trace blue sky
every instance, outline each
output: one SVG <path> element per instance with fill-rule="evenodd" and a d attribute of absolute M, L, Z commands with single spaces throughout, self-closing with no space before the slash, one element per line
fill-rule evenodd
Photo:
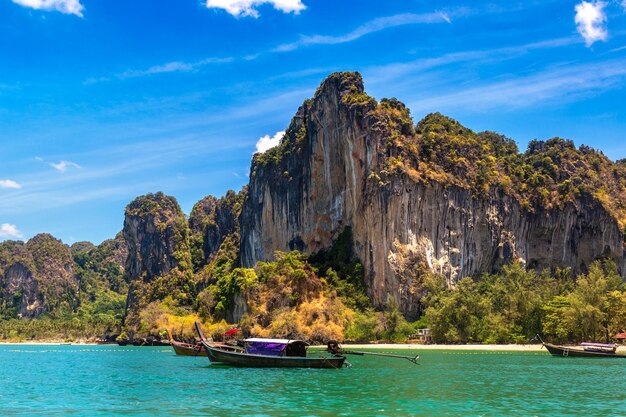
<path fill-rule="evenodd" d="M 122 229 L 124 207 L 137 195 L 159 191 L 175 196 L 188 215 L 194 203 L 209 194 L 221 196 L 229 189 L 239 190 L 247 181 L 250 159 L 260 138 L 271 144 L 286 127 L 301 102 L 312 95 L 323 78 L 333 71 L 355 70 L 362 72 L 368 93 L 376 98 L 397 97 L 409 106 L 416 122 L 429 112 L 440 111 L 476 131 L 495 130 L 516 140 L 524 150 L 529 140 L 560 136 L 598 148 L 612 159 L 626 158 L 626 0 L 584 1 L 519 1 L 468 2 L 409 0 L 397 1 L 253 0 L 0 0 L 0 239 L 26 239 L 46 231 L 68 243 L 84 240 L 100 243 Z"/>

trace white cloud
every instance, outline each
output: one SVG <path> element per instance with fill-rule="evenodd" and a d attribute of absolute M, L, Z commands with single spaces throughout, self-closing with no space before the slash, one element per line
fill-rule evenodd
<path fill-rule="evenodd" d="M 181 62 L 170 62 L 165 64 L 153 66 L 147 69 L 143 70 L 130 70 L 125 72 L 118 75 L 118 78 L 122 79 L 138 77 L 157 74 L 177 72 L 190 72 L 194 70 L 194 65 L 189 63 Z"/>
<path fill-rule="evenodd" d="M 224 10 L 235 17 L 248 16 L 258 18 L 259 14 L 256 8 L 263 4 L 270 4 L 276 9 L 285 13 L 292 13 L 298 14 L 307 7 L 302 2 L 302 0 L 206 0 L 206 8 L 215 8 Z"/>
<path fill-rule="evenodd" d="M 621 4 L 625 11 L 626 11 L 626 0 L 623 0 Z"/>
<path fill-rule="evenodd" d="M 15 225 L 6 223 L 4 223 L 0 225 L 0 238 L 16 238 L 20 239 L 24 237 L 22 233 Z"/>
<path fill-rule="evenodd" d="M 262 137 L 257 141 L 256 146 L 256 152 L 263 153 L 269 149 L 278 145 L 285 133 L 284 130 L 276 133 L 273 137 L 266 135 Z"/>
<path fill-rule="evenodd" d="M 80 168 L 82 167 L 73 162 L 69 161 L 61 161 L 58 163 L 49 163 L 49 165 L 53 167 L 55 169 L 60 172 L 65 172 L 69 167 Z"/>
<path fill-rule="evenodd" d="M 12 180 L 7 179 L 5 180 L 0 180 L 0 188 L 19 189 L 23 187 L 18 183 Z"/>
<path fill-rule="evenodd" d="M 130 70 L 117 75 L 117 78 L 122 79 L 132 78 L 158 74 L 178 72 L 190 72 L 198 70 L 201 67 L 211 64 L 215 64 L 232 62 L 234 58 L 229 57 L 225 58 L 208 58 L 194 62 L 184 62 L 176 61 L 150 67 L 150 68 L 142 70 Z M 108 81 L 109 77 L 101 79 L 93 80 L 93 82 L 102 81 Z"/>
<path fill-rule="evenodd" d="M 15 3 L 25 7 L 28 7 L 39 10 L 55 10 L 67 14 L 73 14 L 82 18 L 82 13 L 84 6 L 80 2 L 80 0 L 11 0 Z"/>
<path fill-rule="evenodd" d="M 335 36 L 319 35 L 303 36 L 296 42 L 281 45 L 274 49 L 275 52 L 281 52 L 293 50 L 303 46 L 322 44 L 337 44 L 349 42 L 356 40 L 368 34 L 399 26 L 417 24 L 446 23 L 451 23 L 450 15 L 440 12 L 417 14 L 408 13 L 379 18 L 370 21 L 350 32 L 346 34 Z"/>
<path fill-rule="evenodd" d="M 607 6 L 607 3 L 602 1 L 595 1 L 591 2 L 583 1 L 581 3 L 575 6 L 576 15 L 575 16 L 575 21 L 578 31 L 584 39 L 587 46 L 590 46 L 597 41 L 605 41 L 608 36 L 608 31 L 606 27 L 607 18 L 603 8 Z"/>
<path fill-rule="evenodd" d="M 515 109 L 536 106 L 543 103 L 557 103 L 561 104 L 568 101 L 576 101 L 597 95 L 607 90 L 621 88 L 626 82 L 626 58 L 598 63 L 584 64 L 569 66 L 556 66 L 530 75 L 514 77 L 504 81 L 498 81 L 469 87 L 465 89 L 443 92 L 434 89 L 430 91 L 420 91 L 420 97 L 408 104 L 414 114 L 436 111 L 449 112 L 455 109 L 470 109 L 476 112 L 490 110 L 496 108 L 500 111 L 507 109 Z"/>

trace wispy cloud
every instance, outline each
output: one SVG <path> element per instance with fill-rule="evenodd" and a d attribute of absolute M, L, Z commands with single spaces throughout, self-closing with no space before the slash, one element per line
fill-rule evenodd
<path fill-rule="evenodd" d="M 221 9 L 236 17 L 249 16 L 256 18 L 260 16 L 257 7 L 264 4 L 270 4 L 277 10 L 287 13 L 299 14 L 302 10 L 306 9 L 306 7 L 301 0 L 206 0 L 206 7 L 209 8 Z"/>
<path fill-rule="evenodd" d="M 271 138 L 268 134 L 260 138 L 259 139 L 256 144 L 256 153 L 263 153 L 269 149 L 278 145 L 285 133 L 285 131 L 280 131 L 275 134 Z"/>
<path fill-rule="evenodd" d="M 450 15 L 442 12 L 435 12 L 431 13 L 417 14 L 408 13 L 379 18 L 370 21 L 350 32 L 345 34 L 336 36 L 322 35 L 302 35 L 298 41 L 281 45 L 275 48 L 272 52 L 282 52 L 291 51 L 303 47 L 313 45 L 323 45 L 344 43 L 354 41 L 366 35 L 384 30 L 389 28 L 407 25 L 441 23 L 451 23 Z"/>
<path fill-rule="evenodd" d="M 181 190 L 181 181 L 172 174 L 164 174 L 172 171 L 181 172 L 189 179 L 184 181 L 185 187 L 193 187 L 195 191 L 203 190 L 213 181 L 215 190 L 223 187 L 219 172 L 209 175 L 204 171 L 194 176 L 185 167 L 196 164 L 204 166 L 208 159 L 217 167 L 223 162 L 241 158 L 242 171 L 249 167 L 249 156 L 255 145 L 254 139 L 261 135 L 247 133 L 239 135 L 227 127 L 237 124 L 239 130 L 250 132 L 267 131 L 269 125 L 281 125 L 287 122 L 299 103 L 314 92 L 314 88 L 309 86 L 303 90 L 294 89 L 275 95 L 260 93 L 220 112 L 209 111 L 162 119 L 158 126 L 147 124 L 141 129 L 137 129 L 135 122 L 102 128 L 115 130 L 118 141 L 114 145 L 102 139 L 100 147 L 69 154 L 46 156 L 36 156 L 36 160 L 48 167 L 49 161 L 90 161 L 89 170 L 67 169 L 64 175 L 50 175 L 49 171 L 43 170 L 24 175 L 21 179 L 24 188 L 11 193 L 11 198 L 0 199 L 0 215 L 23 215 L 27 213 L 39 213 L 54 209 L 114 200 L 129 201 L 137 195 L 151 191 L 172 189 Z M 106 137 L 110 134 L 100 131 L 98 137 Z M 230 167 L 222 173 L 227 176 L 232 172 Z"/>
<path fill-rule="evenodd" d="M 0 214 L 21 214 L 35 212 L 97 201 L 116 199 L 125 199 L 129 201 L 137 195 L 152 190 L 162 189 L 180 181 L 178 176 L 163 176 L 163 171 L 184 161 L 190 161 L 195 154 L 198 158 L 209 158 L 213 161 L 218 161 L 222 158 L 229 158 L 233 154 L 242 154 L 251 146 L 240 141 L 223 141 L 218 143 L 208 140 L 205 133 L 198 139 L 185 136 L 175 137 L 169 135 L 159 140 L 152 139 L 110 147 L 100 148 L 72 155 L 72 159 L 103 160 L 86 171 L 69 170 L 65 175 L 50 175 L 45 172 L 32 173 L 25 180 L 23 190 L 18 191 L 8 199 L 0 199 Z M 195 184 L 202 184 L 206 182 L 207 173 L 201 173 Z M 193 175 L 185 175 L 187 183 L 192 184 Z M 175 185 L 180 189 L 180 183 Z"/>
<path fill-rule="evenodd" d="M 408 104 L 412 110 L 420 112 L 445 111 L 462 108 L 466 110 L 481 111 L 494 108 L 507 109 L 515 109 L 538 105 L 540 103 L 549 103 L 557 100 L 561 103 L 600 94 L 608 89 L 623 85 L 626 80 L 626 59 L 602 62 L 550 68 L 531 75 L 515 77 L 507 80 L 484 84 L 445 94 L 438 94 L 434 92 L 421 92 L 422 98 Z"/>
<path fill-rule="evenodd" d="M 13 2 L 22 6 L 40 10 L 49 10 L 47 11 L 55 10 L 67 14 L 72 14 L 81 17 L 83 16 L 82 12 L 84 7 L 80 2 L 80 0 L 12 0 Z"/>
<path fill-rule="evenodd" d="M 117 75 L 117 78 L 123 79 L 168 73 L 181 72 L 190 72 L 195 71 L 204 66 L 212 64 L 216 64 L 232 62 L 234 58 L 228 57 L 224 58 L 207 58 L 199 61 L 191 62 L 186 62 L 176 61 L 154 66 L 141 70 L 129 70 Z"/>
<path fill-rule="evenodd" d="M 80 169 L 82 167 L 81 166 L 73 162 L 69 161 L 64 161 L 64 160 L 57 163 L 49 163 L 49 165 L 59 172 L 66 172 L 68 168 L 72 167 Z"/>
<path fill-rule="evenodd" d="M 23 234 L 22 233 L 15 225 L 7 223 L 2 223 L 4 224 L 0 224 L 0 238 L 15 238 L 19 239 L 23 238 Z"/>
<path fill-rule="evenodd" d="M 193 62 L 173 61 L 163 64 L 155 65 L 145 69 L 131 69 L 113 76 L 97 77 L 90 78 L 84 81 L 85 85 L 111 81 L 115 79 L 122 80 L 139 77 L 170 73 L 194 72 L 207 65 L 228 63 L 240 60 L 249 61 L 254 60 L 267 53 L 288 52 L 305 46 L 339 44 L 354 41 L 366 35 L 399 26 L 418 24 L 451 23 L 451 15 L 466 15 L 468 10 L 462 9 L 452 12 L 436 12 L 420 14 L 407 13 L 374 19 L 360 26 L 356 29 L 346 34 L 334 36 L 322 35 L 303 35 L 297 41 L 281 45 L 268 51 L 249 54 L 241 57 L 228 57 L 220 58 L 212 57 Z M 263 2 L 242 2 L 240 3 L 249 3 L 255 6 Z M 288 3 L 288 0 L 281 0 L 276 3 Z M 238 5 L 240 2 L 224 2 Z"/>
<path fill-rule="evenodd" d="M 364 73 L 369 85 L 382 85 L 416 73 L 422 73 L 427 70 L 444 67 L 450 65 L 470 62 L 476 64 L 484 64 L 514 59 L 536 50 L 559 48 L 570 46 L 581 42 L 578 37 L 564 37 L 517 45 L 489 49 L 454 52 L 438 56 L 421 58 L 410 62 L 395 63 L 372 67 L 365 70 Z M 407 77 L 411 79 L 416 77 Z"/>
<path fill-rule="evenodd" d="M 23 187 L 18 183 L 17 182 L 12 180 L 7 179 L 5 180 L 0 180 L 0 188 L 15 189 L 19 189 Z"/>
<path fill-rule="evenodd" d="M 197 61 L 190 62 L 178 61 L 174 61 L 152 66 L 144 69 L 131 69 L 112 76 L 96 77 L 89 78 L 84 81 L 86 85 L 104 82 L 109 82 L 113 80 L 123 80 L 140 77 L 162 74 L 192 72 L 200 70 L 202 67 L 213 64 L 229 63 L 235 60 L 231 57 L 218 58 L 210 57 Z"/>
<path fill-rule="evenodd" d="M 575 22 L 579 33 L 580 33 L 588 47 L 598 41 L 605 41 L 608 37 L 608 31 L 606 26 L 607 18 L 604 8 L 607 6 L 607 3 L 602 1 L 595 1 L 591 2 L 583 1 L 581 3 L 575 6 L 576 15 L 575 16 Z"/>

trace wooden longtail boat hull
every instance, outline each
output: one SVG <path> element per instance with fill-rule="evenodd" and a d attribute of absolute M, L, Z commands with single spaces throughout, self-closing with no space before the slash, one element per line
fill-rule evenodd
<path fill-rule="evenodd" d="M 289 368 L 316 368 L 337 369 L 342 367 L 345 361 L 345 357 L 341 356 L 325 357 L 299 357 L 277 356 L 250 354 L 242 352 L 227 351 L 222 349 L 209 346 L 203 343 L 203 345 L 207 351 L 208 357 L 211 362 L 232 366 L 243 367 L 251 367 L 268 368 L 272 367 Z"/>
<path fill-rule="evenodd" d="M 548 343 L 542 343 L 548 349 L 549 353 L 555 356 L 570 357 L 582 357 L 605 358 L 626 358 L 626 355 L 613 353 L 611 352 L 593 351 L 585 350 L 581 348 L 555 345 Z"/>
<path fill-rule="evenodd" d="M 171 344 L 176 354 L 176 355 L 187 356 L 200 356 L 207 357 L 207 352 L 203 345 L 193 345 L 179 342 L 172 340 Z"/>

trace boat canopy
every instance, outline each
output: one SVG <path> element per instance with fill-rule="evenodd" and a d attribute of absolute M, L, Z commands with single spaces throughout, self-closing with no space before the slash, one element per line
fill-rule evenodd
<path fill-rule="evenodd" d="M 277 339 L 255 338 L 244 339 L 246 347 L 246 352 L 251 354 L 275 356 L 306 356 L 306 348 L 309 344 L 300 340 Z"/>
<path fill-rule="evenodd" d="M 592 347 L 603 348 L 612 349 L 616 348 L 616 345 L 614 344 L 606 344 L 598 343 L 584 342 L 580 345 L 587 347 Z"/>

